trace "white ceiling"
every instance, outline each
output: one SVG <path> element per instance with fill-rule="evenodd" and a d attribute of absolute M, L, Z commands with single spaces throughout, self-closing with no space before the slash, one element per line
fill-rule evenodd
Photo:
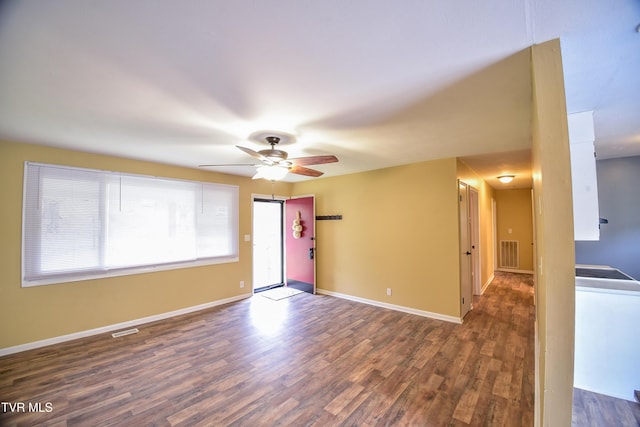
<path fill-rule="evenodd" d="M 561 38 L 568 113 L 594 110 L 596 147 L 600 158 L 640 155 L 640 32 L 640 0 L 490 0 L 479 2 L 457 0 L 247 1 L 58 0 L 52 1 L 5 1 L 0 4 L 0 138 L 194 167 L 203 163 L 251 163 L 251 157 L 234 147 L 239 144 L 256 150 L 266 148 L 249 139 L 252 133 L 273 130 L 293 135 L 284 149 L 293 157 L 334 153 L 341 162 L 313 167 L 330 176 L 458 155 L 488 178 L 507 171 L 520 173 L 513 186 L 530 185 L 527 150 L 530 146 L 530 83 L 528 45 Z M 228 167 L 213 170 L 252 176 L 253 167 Z M 288 180 L 309 179 L 290 175 Z"/>

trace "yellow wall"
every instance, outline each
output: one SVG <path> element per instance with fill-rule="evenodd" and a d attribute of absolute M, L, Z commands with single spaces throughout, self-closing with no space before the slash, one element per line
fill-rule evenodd
<path fill-rule="evenodd" d="M 529 271 L 533 272 L 533 235 L 532 212 L 531 189 L 511 189 L 507 190 L 496 190 L 495 195 L 497 210 L 497 238 L 498 242 L 502 240 L 515 240 L 519 242 L 519 266 L 518 270 Z"/>
<path fill-rule="evenodd" d="M 6 202 L 0 208 L 0 348 L 6 348 L 142 318 L 250 293 L 252 277 L 251 242 L 244 242 L 243 235 L 251 233 L 251 194 L 271 194 L 271 184 L 267 181 L 153 163 L 27 144 L 0 142 L 1 189 Z M 240 262 L 25 288 L 20 287 L 22 187 L 24 160 L 38 162 L 236 185 L 240 186 Z M 458 318 L 460 314 L 459 261 L 458 257 L 457 166 L 456 159 L 444 159 L 339 177 L 314 180 L 294 184 L 278 183 L 274 192 L 279 195 L 314 193 L 317 197 L 317 214 L 343 214 L 343 221 L 317 221 L 318 283 L 320 288 L 339 293 Z M 386 288 L 392 288 L 392 296 L 386 296 Z M 245 289 L 238 287 L 241 280 L 245 281 Z"/>
<path fill-rule="evenodd" d="M 251 233 L 251 193 L 271 194 L 271 184 L 265 181 L 198 170 L 32 145 L 0 142 L 0 193 L 3 197 L 0 214 L 0 349 L 128 321 L 250 293 L 252 288 L 251 242 L 244 242 L 242 235 Z M 239 238 L 240 258 L 239 262 L 60 284 L 21 288 L 21 232 L 23 164 L 26 160 L 30 161 L 183 179 L 215 182 L 240 186 L 239 198 L 240 206 Z M 278 183 L 275 193 L 289 195 L 292 184 Z M 238 285 L 242 279 L 245 283 L 244 290 Z"/>
<path fill-rule="evenodd" d="M 493 223 L 492 204 L 492 200 L 496 191 L 490 186 L 473 170 L 460 160 L 458 160 L 457 165 L 458 178 L 478 191 L 480 242 L 481 286 L 488 285 L 494 274 Z"/>
<path fill-rule="evenodd" d="M 536 245 L 535 262 L 537 340 L 536 349 L 539 354 L 536 386 L 536 424 L 547 426 L 571 426 L 572 409 L 575 302 L 575 267 L 572 206 L 572 193 L 566 106 L 559 39 L 532 47 L 533 108 L 532 113 L 532 155 L 534 224 Z"/>
<path fill-rule="evenodd" d="M 460 316 L 460 301 L 456 159 L 450 158 L 355 174 L 295 183 L 292 192 L 297 195 L 315 194 L 317 215 L 342 214 L 344 219 L 338 221 L 317 221 L 317 281 L 319 289 L 456 317 Z M 386 288 L 392 288 L 392 296 L 386 296 Z"/>

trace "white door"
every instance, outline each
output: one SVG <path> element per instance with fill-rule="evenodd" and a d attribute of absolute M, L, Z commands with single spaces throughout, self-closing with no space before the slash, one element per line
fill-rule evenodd
<path fill-rule="evenodd" d="M 468 186 L 469 204 L 470 226 L 471 253 L 472 287 L 474 295 L 481 295 L 482 291 L 480 261 L 481 257 L 480 248 L 479 196 L 478 192 L 474 187 Z"/>
<path fill-rule="evenodd" d="M 471 310 L 472 294 L 472 275 L 470 225 L 469 206 L 469 190 L 467 185 L 459 180 L 459 210 L 460 232 L 460 275 L 461 297 L 461 319 Z"/>

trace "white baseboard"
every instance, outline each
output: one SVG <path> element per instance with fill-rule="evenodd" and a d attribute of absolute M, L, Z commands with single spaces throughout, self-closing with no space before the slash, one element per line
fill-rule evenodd
<path fill-rule="evenodd" d="M 483 295 L 486 290 L 490 284 L 494 279 L 495 278 L 495 274 L 491 274 L 491 275 L 489 278 L 482 287 L 480 295 Z"/>
<path fill-rule="evenodd" d="M 534 271 L 532 270 L 525 270 L 515 269 L 501 268 L 497 268 L 496 271 L 505 272 L 515 273 L 526 274 L 534 274 Z"/>
<path fill-rule="evenodd" d="M 541 417 L 541 406 L 542 396 L 540 388 L 540 344 L 538 332 L 538 325 L 537 320 L 534 320 L 534 392 L 534 427 L 541 427 L 540 415 Z"/>
<path fill-rule="evenodd" d="M 462 319 L 452 316 L 406 307 L 363 298 L 321 289 L 317 289 L 316 292 L 322 294 L 366 304 L 411 314 L 417 315 L 434 319 L 441 320 L 458 324 L 462 324 Z"/>
<path fill-rule="evenodd" d="M 28 343 L 6 348 L 0 348 L 0 356 L 8 355 L 73 340 L 131 327 L 198 311 L 229 303 L 252 297 L 253 293 L 248 293 L 237 296 L 210 302 L 173 311 L 150 316 L 129 321 L 105 326 L 97 328 Z"/>

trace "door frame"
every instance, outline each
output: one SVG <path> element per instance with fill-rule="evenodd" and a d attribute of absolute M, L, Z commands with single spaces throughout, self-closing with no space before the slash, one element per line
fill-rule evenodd
<path fill-rule="evenodd" d="M 492 274 L 494 274 L 497 269 L 498 265 L 498 252 L 497 247 L 498 249 L 497 238 L 497 203 L 494 197 L 491 198 L 492 218 L 492 241 L 493 263 L 493 267 Z"/>
<path fill-rule="evenodd" d="M 461 180 L 458 180 L 458 205 L 459 227 L 459 249 L 460 271 L 460 315 L 461 321 L 472 308 L 473 288 L 471 254 L 471 240 L 470 225 L 469 202 L 469 185 Z"/>
<path fill-rule="evenodd" d="M 481 257 L 480 230 L 479 191 L 470 185 L 468 186 L 469 204 L 470 222 L 471 258 L 472 283 L 473 295 L 482 295 L 481 272 L 480 263 Z"/>
<path fill-rule="evenodd" d="M 316 205 L 316 199 L 315 194 L 306 194 L 304 195 L 298 195 L 287 198 L 287 200 L 302 199 L 311 197 L 313 200 L 312 219 L 313 225 L 313 235 L 311 238 L 313 254 L 313 294 L 315 295 L 317 291 L 317 238 Z M 287 281 L 286 273 L 287 269 L 286 267 L 287 263 L 286 248 L 286 236 L 284 236 L 285 251 L 285 255 L 284 266 L 285 276 L 284 280 Z M 285 215 L 282 216 L 286 218 L 286 199 L 285 202 Z M 286 234 L 287 230 L 286 223 L 284 229 Z"/>
<path fill-rule="evenodd" d="M 250 237 L 251 245 L 251 285 L 252 293 L 255 293 L 255 286 L 254 255 L 255 257 L 254 244 L 255 231 L 254 228 L 254 204 L 256 200 L 260 201 L 261 200 L 266 202 L 273 201 L 281 202 L 283 206 L 281 230 L 282 248 L 282 282 L 281 286 L 285 284 L 286 280 L 285 274 L 286 270 L 286 256 L 284 233 L 284 204 L 288 198 L 284 196 L 270 195 L 251 193 L 251 233 Z M 245 240 L 246 242 L 246 235 Z"/>

